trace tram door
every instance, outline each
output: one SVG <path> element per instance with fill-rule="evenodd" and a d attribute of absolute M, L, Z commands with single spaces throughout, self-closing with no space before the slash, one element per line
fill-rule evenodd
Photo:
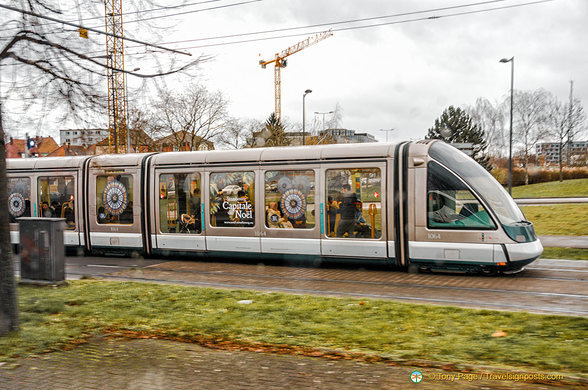
<path fill-rule="evenodd" d="M 256 167 L 242 166 L 238 167 L 212 167 L 205 173 L 206 179 L 202 192 L 207 205 L 205 218 L 206 240 L 206 250 L 212 252 L 241 252 L 249 254 L 257 254 L 261 253 L 260 242 L 260 227 L 263 222 L 262 218 L 263 204 L 257 200 L 262 196 L 262 188 L 256 183 L 260 183 L 260 170 Z"/>
<path fill-rule="evenodd" d="M 322 224 L 321 229 L 321 250 L 323 256 L 365 258 L 384 259 L 388 256 L 386 236 L 386 168 L 385 162 L 363 163 L 325 165 L 322 170 L 322 196 L 320 210 Z"/>
<path fill-rule="evenodd" d="M 90 248 L 106 248 L 142 251 L 143 245 L 141 227 L 141 193 L 140 168 L 136 166 L 128 166 L 106 167 L 95 166 L 89 168 L 87 194 L 88 201 L 87 218 L 88 229 L 85 236 L 89 238 Z"/>
<path fill-rule="evenodd" d="M 204 207 L 203 188 L 203 170 L 199 168 L 191 168 L 171 169 L 156 169 L 154 179 L 155 192 L 157 196 L 156 204 L 152 206 L 154 212 L 152 217 L 155 222 L 153 229 L 155 239 L 151 241 L 154 249 L 189 251 L 202 251 L 206 250 L 205 243 L 203 217 Z"/>

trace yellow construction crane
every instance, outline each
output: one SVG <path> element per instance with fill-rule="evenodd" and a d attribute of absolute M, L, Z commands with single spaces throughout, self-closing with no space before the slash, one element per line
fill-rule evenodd
<path fill-rule="evenodd" d="M 308 38 L 284 50 L 280 53 L 276 53 L 274 59 L 268 61 L 260 60 L 259 63 L 264 70 L 268 64 L 274 63 L 275 87 L 275 114 L 278 120 L 281 120 L 281 80 L 280 69 L 287 66 L 287 62 L 286 58 L 291 55 L 300 51 L 309 46 L 319 42 L 333 35 L 331 29 Z"/>
<path fill-rule="evenodd" d="M 126 76 L 124 70 L 124 54 L 122 4 L 122 0 L 105 0 L 105 16 L 106 32 L 113 35 L 106 35 L 108 94 L 109 130 L 109 153 L 123 153 L 128 152 L 127 135 L 126 80 Z"/>

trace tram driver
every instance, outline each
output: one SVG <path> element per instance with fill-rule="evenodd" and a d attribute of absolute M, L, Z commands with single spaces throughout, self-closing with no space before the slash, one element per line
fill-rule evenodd
<path fill-rule="evenodd" d="M 429 211 L 428 215 L 429 221 L 440 223 L 450 223 L 457 220 L 461 219 L 461 216 L 456 213 L 454 208 L 448 206 L 452 204 L 455 205 L 455 200 L 449 200 L 444 194 L 437 192 L 429 192 L 429 197 L 431 204 L 430 209 L 433 211 Z"/>

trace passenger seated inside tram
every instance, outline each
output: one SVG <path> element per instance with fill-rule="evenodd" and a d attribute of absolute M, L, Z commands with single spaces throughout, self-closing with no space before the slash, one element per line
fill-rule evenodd
<path fill-rule="evenodd" d="M 60 217 L 62 208 L 61 204 L 56 201 L 54 201 L 51 203 L 51 207 L 53 211 L 55 217 Z"/>
<path fill-rule="evenodd" d="M 432 191 L 429 195 L 431 200 L 432 210 L 428 214 L 429 221 L 440 223 L 450 223 L 457 220 L 461 219 L 464 217 L 457 214 L 454 209 L 448 206 L 450 203 L 447 198 L 443 195 Z"/>
<path fill-rule="evenodd" d="M 41 217 L 48 218 L 56 217 L 55 216 L 55 210 L 51 207 L 50 207 L 48 202 L 44 201 L 46 202 L 42 202 L 41 207 Z"/>

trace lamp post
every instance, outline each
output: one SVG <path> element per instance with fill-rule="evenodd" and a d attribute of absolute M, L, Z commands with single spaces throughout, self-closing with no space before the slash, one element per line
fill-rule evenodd
<path fill-rule="evenodd" d="M 312 93 L 312 90 L 308 89 L 304 92 L 303 97 L 303 145 L 305 145 L 305 106 L 305 98 L 307 94 Z"/>
<path fill-rule="evenodd" d="M 380 131 L 382 131 L 386 132 L 386 143 L 388 143 L 388 136 L 389 132 L 396 130 L 393 128 L 389 129 L 380 129 Z"/>
<path fill-rule="evenodd" d="M 510 111 L 510 121 L 509 142 L 509 167 L 508 186 L 508 190 L 509 194 L 512 194 L 512 140 L 513 118 L 513 110 L 514 76 L 514 56 L 509 59 L 503 58 L 498 62 L 502 63 L 506 63 L 511 62 L 511 88 Z"/>
<path fill-rule="evenodd" d="M 334 112 L 335 111 L 330 111 L 328 112 L 315 112 L 315 114 L 323 115 L 323 133 L 325 130 L 325 115 L 329 114 L 333 114 Z"/>

